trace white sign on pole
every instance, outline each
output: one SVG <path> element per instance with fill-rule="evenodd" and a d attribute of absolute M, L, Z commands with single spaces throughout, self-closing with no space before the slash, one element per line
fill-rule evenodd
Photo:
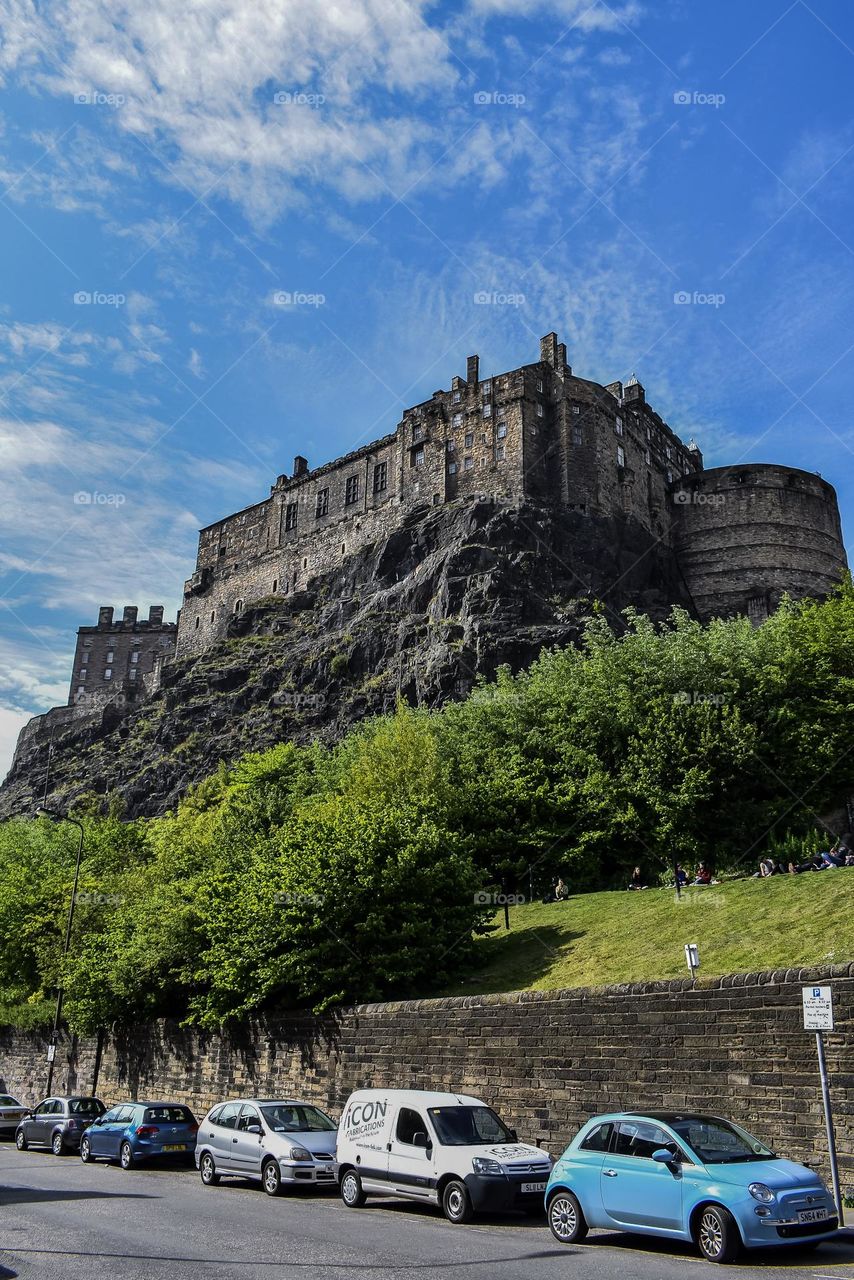
<path fill-rule="evenodd" d="M 802 987 L 804 1029 L 817 1031 L 834 1030 L 832 994 L 832 989 L 828 986 Z"/>
<path fill-rule="evenodd" d="M 53 1042 L 47 1045 L 47 1059 L 48 1063 L 54 1062 L 55 1058 L 55 1054 L 56 1046 Z"/>

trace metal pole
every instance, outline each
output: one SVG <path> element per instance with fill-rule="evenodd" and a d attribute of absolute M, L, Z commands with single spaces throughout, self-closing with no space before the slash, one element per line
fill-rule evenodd
<path fill-rule="evenodd" d="M 681 899 L 681 890 L 678 871 L 678 860 L 674 854 L 674 879 L 677 899 Z"/>
<path fill-rule="evenodd" d="M 827 1070 L 824 1052 L 823 1039 L 821 1031 L 816 1031 L 816 1041 L 825 1116 L 825 1120 L 834 1199 L 836 1204 L 840 1227 L 843 1222 L 843 1209 L 840 1188 L 836 1148 Z"/>
<path fill-rule="evenodd" d="M 68 913 L 61 963 L 63 967 L 69 950 L 70 940 L 75 908 L 84 838 L 84 830 L 82 822 L 67 816 L 64 820 L 72 823 L 79 827 L 80 833 L 77 851 L 73 884 Z M 54 1061 L 60 1020 L 61 1016 L 64 994 L 62 982 L 62 971 L 59 980 L 53 1027 L 51 1035 L 51 1043 L 54 1047 L 54 1054 L 49 1063 L 46 1093 L 51 1094 L 54 1069 Z"/>

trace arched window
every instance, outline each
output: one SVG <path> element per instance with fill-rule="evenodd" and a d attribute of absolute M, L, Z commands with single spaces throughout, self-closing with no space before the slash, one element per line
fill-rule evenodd
<path fill-rule="evenodd" d="M 279 583 L 278 579 L 273 579 L 272 590 L 273 594 L 278 592 Z"/>
<path fill-rule="evenodd" d="M 215 620 L 215 616 L 216 617 L 215 611 L 211 611 L 210 617 L 210 621 L 212 624 Z"/>
<path fill-rule="evenodd" d="M 234 607 L 234 613 L 238 614 L 242 612 L 244 608 L 244 603 L 243 599 L 238 598 L 235 602 Z"/>
<path fill-rule="evenodd" d="M 200 625 L 200 616 L 197 616 L 195 620 L 195 629 L 199 629 Z"/>

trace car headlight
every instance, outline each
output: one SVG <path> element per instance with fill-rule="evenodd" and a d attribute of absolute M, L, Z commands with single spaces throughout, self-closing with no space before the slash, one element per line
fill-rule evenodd
<path fill-rule="evenodd" d="M 288 1154 L 288 1158 L 295 1161 L 312 1161 L 313 1158 L 310 1152 L 304 1148 L 296 1146 L 291 1148 Z"/>
<path fill-rule="evenodd" d="M 766 1204 L 775 1200 L 775 1193 L 765 1184 L 758 1182 L 754 1182 L 749 1185 L 748 1190 L 751 1196 L 758 1201 Z"/>
<path fill-rule="evenodd" d="M 480 1157 L 475 1157 L 472 1161 L 472 1166 L 475 1173 L 482 1175 L 503 1176 L 504 1171 L 499 1162 L 493 1159 Z"/>

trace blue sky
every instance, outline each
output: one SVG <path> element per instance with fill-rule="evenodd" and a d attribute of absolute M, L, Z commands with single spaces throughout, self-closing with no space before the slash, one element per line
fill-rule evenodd
<path fill-rule="evenodd" d="M 471 0 L 452 6 L 403 0 L 203 0 L 109 0 L 0 0 L 0 73 L 5 87 L 0 166 L 0 776 L 23 720 L 65 699 L 76 626 L 95 620 L 98 604 L 164 603 L 173 618 L 194 560 L 197 528 L 262 497 L 299 452 L 316 464 L 394 428 L 402 409 L 446 385 L 474 351 L 488 373 L 537 359 L 539 335 L 556 328 L 578 373 L 606 382 L 637 372 L 653 404 L 683 437 L 697 436 L 709 466 L 751 458 L 816 469 L 837 486 L 847 527 L 852 528 L 850 387 L 854 374 L 854 6 L 840 0 Z"/>

